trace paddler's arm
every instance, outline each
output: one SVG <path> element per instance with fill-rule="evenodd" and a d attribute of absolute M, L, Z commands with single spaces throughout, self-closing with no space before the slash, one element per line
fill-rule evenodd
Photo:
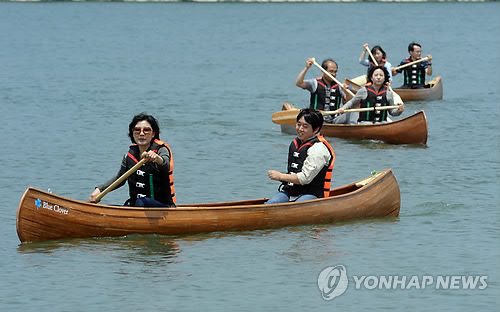
<path fill-rule="evenodd" d="M 269 178 L 276 181 L 285 182 L 290 182 L 294 184 L 301 185 L 305 185 L 310 183 L 322 169 L 324 167 L 329 164 L 331 156 L 326 146 L 323 144 L 316 143 L 308 150 L 307 155 L 308 155 L 305 160 L 301 172 L 294 174 L 287 174 L 283 173 L 273 170 L 269 170 L 268 173 Z"/>
<path fill-rule="evenodd" d="M 343 88 L 341 86 L 340 91 L 341 97 L 342 99 L 342 103 L 346 103 L 346 95 Z M 346 89 L 347 89 L 349 88 L 345 85 L 342 86 Z"/>
<path fill-rule="evenodd" d="M 359 59 L 359 63 L 362 65 L 367 66 L 371 65 L 370 64 L 369 60 L 365 58 L 366 54 L 366 48 L 368 47 L 368 43 L 366 43 L 363 45 L 363 49 Z"/>
<path fill-rule="evenodd" d="M 167 148 L 162 146 L 163 147 L 160 147 L 156 153 L 153 151 L 148 151 L 147 155 L 144 157 L 148 158 L 148 162 L 149 161 L 155 165 L 155 167 L 162 171 L 169 171 L 170 167 L 170 154 Z"/>
<path fill-rule="evenodd" d="M 91 194 L 89 198 L 89 202 L 95 202 L 95 198 L 104 190 L 109 186 L 115 181 L 118 179 L 128 170 L 126 166 L 126 158 L 127 156 L 125 155 L 122 160 L 121 166 L 119 171 L 118 172 L 115 177 L 111 178 L 102 184 L 97 186 Z M 123 182 L 118 185 L 115 189 L 119 188 L 125 184 L 126 180 L 123 181 Z"/>
<path fill-rule="evenodd" d="M 344 110 L 353 108 L 356 105 L 360 106 L 359 105 L 360 102 L 367 97 L 367 92 L 365 87 L 362 87 L 362 88 L 358 90 L 354 97 L 345 104 L 338 110 L 340 114 L 344 114 Z"/>
<path fill-rule="evenodd" d="M 308 58 L 305 64 L 305 65 L 304 69 L 300 72 L 296 79 L 296 86 L 301 88 L 304 89 L 305 89 L 307 85 L 306 84 L 304 80 L 305 76 L 307 72 L 314 62 L 315 61 L 311 58 Z"/>
<path fill-rule="evenodd" d="M 402 72 L 402 69 L 396 70 L 395 67 L 393 67 L 391 68 L 392 76 L 396 76 L 398 74 Z M 399 67 L 406 64 L 405 60 L 404 60 L 402 61 L 401 61 L 399 65 L 396 67 Z"/>
<path fill-rule="evenodd" d="M 273 180 L 281 182 L 289 182 L 295 184 L 300 184 L 299 179 L 298 179 L 296 174 L 290 174 L 282 173 L 278 171 L 274 170 L 269 170 L 268 173 L 269 178 L 272 180 Z"/>
<path fill-rule="evenodd" d="M 425 56 L 428 58 L 427 64 L 427 68 L 425 70 L 427 75 L 430 76 L 432 75 L 432 56 L 430 55 Z"/>
<path fill-rule="evenodd" d="M 399 116 L 404 110 L 404 104 L 400 103 L 399 103 L 397 108 L 390 110 L 389 113 L 392 116 Z M 386 95 L 388 103 L 387 104 L 388 106 L 392 106 L 396 104 L 394 104 L 394 100 L 393 93 L 391 92 L 387 92 L 387 95 Z"/>

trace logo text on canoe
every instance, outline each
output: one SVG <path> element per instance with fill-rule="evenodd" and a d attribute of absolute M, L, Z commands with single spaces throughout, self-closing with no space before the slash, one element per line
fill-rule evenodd
<path fill-rule="evenodd" d="M 56 213 L 65 214 L 63 215 L 68 215 L 69 211 L 68 209 L 56 204 L 54 204 L 38 199 L 34 201 L 37 208 L 37 210 L 44 209 L 46 209 L 52 211 Z"/>

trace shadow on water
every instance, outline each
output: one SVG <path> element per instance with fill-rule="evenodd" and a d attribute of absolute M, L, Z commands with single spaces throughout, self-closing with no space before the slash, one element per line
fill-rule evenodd
<path fill-rule="evenodd" d="M 382 218 L 372 218 L 342 221 L 326 224 L 303 225 L 272 229 L 268 229 L 249 231 L 219 232 L 205 233 L 185 235 L 167 236 L 153 234 L 149 235 L 134 234 L 120 237 L 86 238 L 63 239 L 29 243 L 22 243 L 17 247 L 17 251 L 22 254 L 49 254 L 63 251 L 84 250 L 111 252 L 117 252 L 124 251 L 128 252 L 127 257 L 131 260 L 149 261 L 153 262 L 170 260 L 172 262 L 182 251 L 182 245 L 213 239 L 219 239 L 235 237 L 246 237 L 250 239 L 255 239 L 283 231 L 291 233 L 305 233 L 309 238 L 317 239 L 322 232 L 326 232 L 340 227 L 352 225 L 359 226 L 361 225 L 399 222 L 399 217 L 386 217 Z"/>
<path fill-rule="evenodd" d="M 368 149 L 374 149 L 378 150 L 385 149 L 427 149 L 428 147 L 427 145 L 421 144 L 391 144 L 376 140 L 368 140 L 346 139 L 341 139 L 346 142 L 344 143 L 361 146 Z"/>
<path fill-rule="evenodd" d="M 131 235 L 119 237 L 93 238 L 57 240 L 20 244 L 17 249 L 18 252 L 24 254 L 46 254 L 76 250 L 85 251 L 85 250 L 105 252 L 118 253 L 123 251 L 127 252 L 127 261 L 156 262 L 173 262 L 175 258 L 180 254 L 181 248 L 176 238 L 172 237 L 152 235 Z"/>

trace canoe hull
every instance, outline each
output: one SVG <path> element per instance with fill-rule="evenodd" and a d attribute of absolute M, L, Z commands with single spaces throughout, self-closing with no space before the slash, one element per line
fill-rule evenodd
<path fill-rule="evenodd" d="M 366 139 L 377 140 L 392 144 L 426 144 L 428 135 L 427 119 L 424 112 L 420 111 L 412 115 L 392 122 L 372 124 L 324 124 L 321 130 L 321 135 L 329 137 L 335 137 L 347 139 Z M 294 125 L 284 124 L 280 126 L 283 133 L 295 134 L 295 129 Z M 284 103 L 282 108 L 283 110 L 294 109 L 289 103 Z"/>
<path fill-rule="evenodd" d="M 416 89 L 394 89 L 395 92 L 400 96 L 403 101 L 420 101 L 443 100 L 443 88 L 442 84 L 441 77 L 438 77 L 426 83 L 426 88 Z"/>
<path fill-rule="evenodd" d="M 130 234 L 150 234 L 171 235 L 226 231 L 240 231 L 275 228 L 298 225 L 313 224 L 322 224 L 345 220 L 376 217 L 395 217 L 399 215 L 400 203 L 400 193 L 398 184 L 391 170 L 387 168 L 364 186 L 358 186 L 354 183 L 331 190 L 332 197 L 296 203 L 287 203 L 271 205 L 264 205 L 265 199 L 210 204 L 182 205 L 175 208 L 144 208 L 100 205 L 66 198 L 32 188 L 28 188 L 21 199 L 18 210 L 16 223 L 18 236 L 21 242 L 33 242 L 47 240 L 71 238 L 123 236 Z"/>

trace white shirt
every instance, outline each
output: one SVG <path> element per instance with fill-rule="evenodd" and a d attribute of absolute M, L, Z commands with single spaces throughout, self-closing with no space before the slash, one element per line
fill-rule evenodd
<path fill-rule="evenodd" d="M 329 165 L 331 158 L 330 152 L 324 143 L 318 142 L 309 148 L 307 152 L 307 156 L 304 162 L 301 172 L 297 173 L 297 177 L 301 185 L 310 184 L 317 175 L 324 167 Z"/>

